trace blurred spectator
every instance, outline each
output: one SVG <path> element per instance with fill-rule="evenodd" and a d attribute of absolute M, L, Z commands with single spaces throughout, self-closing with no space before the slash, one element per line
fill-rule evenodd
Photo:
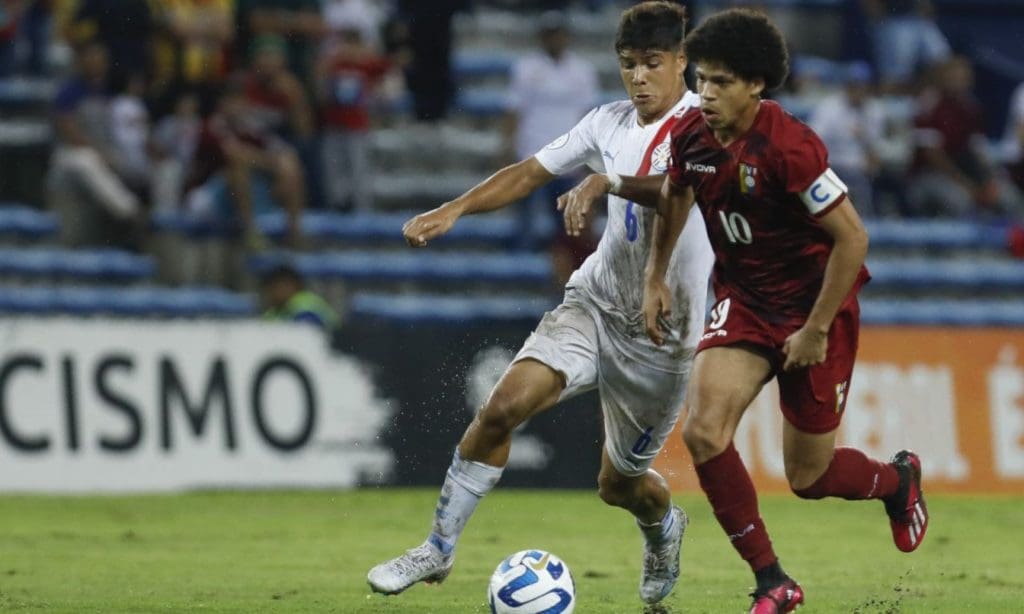
<path fill-rule="evenodd" d="M 0 76 L 7 76 L 15 72 L 16 62 L 16 39 L 21 18 L 27 4 L 27 0 L 0 0 Z"/>
<path fill-rule="evenodd" d="M 1003 154 L 1015 184 L 1024 191 L 1024 83 L 1021 83 L 1015 91 L 1011 99 L 1003 145 Z"/>
<path fill-rule="evenodd" d="M 882 86 L 887 91 L 906 91 L 924 70 L 950 57 L 951 49 L 948 41 L 935 21 L 934 8 L 930 0 L 861 0 L 863 10 L 868 20 L 874 53 L 874 64 L 879 73 Z"/>
<path fill-rule="evenodd" d="M 97 40 L 105 46 L 109 54 L 111 74 L 122 76 L 146 74 L 150 66 L 150 50 L 155 24 L 148 0 L 80 0 L 70 25 L 69 40 L 74 44 Z"/>
<path fill-rule="evenodd" d="M 878 143 L 885 137 L 885 111 L 871 96 L 871 70 L 866 62 L 855 62 L 846 67 L 843 90 L 825 98 L 816 105 L 808 121 L 809 126 L 818 134 L 828 148 L 830 165 L 848 187 L 852 201 L 862 216 L 873 217 L 879 214 L 874 205 L 873 192 L 873 183 L 879 169 Z"/>
<path fill-rule="evenodd" d="M 1019 191 L 999 173 L 999 168 L 990 162 L 986 152 L 987 142 L 983 133 L 984 111 L 973 95 L 973 69 L 968 60 L 957 55 L 935 69 L 931 85 L 920 96 L 914 134 L 916 152 L 908 189 L 909 204 L 916 215 L 946 215 L 963 216 L 979 214 L 993 214 L 1024 219 L 1024 205 Z"/>
<path fill-rule="evenodd" d="M 152 147 L 155 159 L 153 182 L 153 196 L 154 206 L 157 211 L 170 212 L 180 210 L 186 178 L 185 174 L 191 166 L 202 128 L 202 122 L 199 112 L 199 100 L 196 94 L 187 91 L 181 95 L 176 102 L 173 113 L 163 118 L 158 122 L 153 135 Z"/>
<path fill-rule="evenodd" d="M 340 319 L 337 313 L 323 298 L 306 288 L 305 280 L 295 268 L 286 264 L 272 268 L 261 277 L 261 298 L 266 310 L 264 314 L 265 319 L 308 323 L 323 329 L 331 339 L 340 325 Z"/>
<path fill-rule="evenodd" d="M 538 37 L 540 49 L 522 57 L 513 66 L 504 128 L 508 158 L 512 160 L 528 159 L 572 127 L 600 101 L 596 68 L 587 60 L 569 50 L 570 36 L 564 14 L 550 10 L 539 18 Z M 557 237 L 554 252 L 556 274 L 561 285 L 594 248 L 592 237 L 575 238 L 559 232 L 561 216 L 556 207 L 557 197 L 572 188 L 577 179 L 574 175 L 555 179 L 533 193 L 521 209 L 520 234 L 525 246 L 548 244 Z"/>
<path fill-rule="evenodd" d="M 182 91 L 198 92 L 204 101 L 208 103 L 230 70 L 230 44 L 234 37 L 233 0 L 159 0 L 157 19 L 161 27 L 154 43 L 154 60 L 153 95 L 165 107 L 177 100 Z"/>
<path fill-rule="evenodd" d="M 19 24 L 19 39 L 25 42 L 25 57 L 20 58 L 23 71 L 31 75 L 43 75 L 48 69 L 51 30 L 55 0 L 28 0 L 28 6 Z"/>
<path fill-rule="evenodd" d="M 217 110 L 206 123 L 201 134 L 187 185 L 190 189 L 186 197 L 186 207 L 192 214 L 224 222 L 235 221 L 241 224 L 247 249 L 263 249 L 267 244 L 255 223 L 255 215 L 275 210 L 278 202 L 284 207 L 288 220 L 288 243 L 295 246 L 300 238 L 299 220 L 306 203 L 305 185 L 302 168 L 294 148 L 253 120 L 253 113 L 245 94 L 245 84 L 234 76 L 228 82 L 217 106 Z"/>
<path fill-rule="evenodd" d="M 149 148 L 150 132 L 149 114 L 143 99 L 146 89 L 146 83 L 143 75 L 136 75 L 125 78 L 118 79 L 113 88 L 115 95 L 110 104 L 110 126 L 114 157 L 114 166 L 120 178 L 137 194 L 144 197 L 148 195 L 150 178 Z"/>
<path fill-rule="evenodd" d="M 112 133 L 110 99 L 108 88 L 108 60 L 106 48 L 96 41 L 79 47 L 76 56 L 76 74 L 59 89 L 55 102 L 55 131 L 58 140 L 47 179 L 48 200 L 62 219 L 62 240 L 71 245 L 91 245 L 128 240 L 124 228 L 131 227 L 141 219 L 142 209 L 139 199 L 117 174 L 119 155 Z"/>
<path fill-rule="evenodd" d="M 369 156 L 369 141 L 370 118 L 368 108 L 372 90 L 391 68 L 391 62 L 363 42 L 360 30 L 352 28 L 340 32 L 338 42 L 326 49 L 318 68 L 317 89 L 320 99 L 324 132 L 322 136 L 322 158 L 327 206 L 337 209 L 353 209 L 365 211 L 372 208 L 372 172 Z"/>
<path fill-rule="evenodd" d="M 237 58 L 245 58 L 256 38 L 262 35 L 276 35 L 285 41 L 286 63 L 290 71 L 306 83 L 310 77 L 314 44 L 323 35 L 325 30 L 320 10 L 320 0 L 236 0 L 235 8 L 236 12 L 237 36 L 235 49 Z"/>
<path fill-rule="evenodd" d="M 322 11 L 326 29 L 334 34 L 354 29 L 359 31 L 363 42 L 368 46 L 379 51 L 381 47 L 381 31 L 387 15 L 382 2 L 370 0 L 323 0 L 323 6 Z"/>
<path fill-rule="evenodd" d="M 399 0 L 399 9 L 408 26 L 411 63 L 408 68 L 407 83 L 413 98 L 416 119 L 423 121 L 434 121 L 446 117 L 454 91 L 451 69 L 452 21 L 455 13 L 468 5 L 468 0 L 434 0 L 427 2 L 420 0 Z"/>
<path fill-rule="evenodd" d="M 282 37 L 275 35 L 263 35 L 253 39 L 250 57 L 250 68 L 246 73 L 246 95 L 249 101 L 250 111 L 264 128 L 293 141 L 304 141 L 313 135 L 314 121 L 307 95 L 299 79 L 289 70 L 286 59 L 286 42 Z"/>

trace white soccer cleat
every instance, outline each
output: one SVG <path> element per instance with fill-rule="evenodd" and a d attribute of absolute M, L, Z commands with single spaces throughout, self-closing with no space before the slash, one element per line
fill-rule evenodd
<path fill-rule="evenodd" d="M 437 549 L 428 543 L 424 543 L 400 556 L 373 567 L 367 575 L 367 580 L 373 591 L 389 595 L 398 594 L 418 582 L 440 583 L 449 575 L 454 563 L 454 557 L 445 558 Z"/>
<path fill-rule="evenodd" d="M 660 547 L 653 548 L 645 538 L 642 574 L 639 591 L 641 600 L 649 604 L 657 603 L 666 597 L 674 587 L 680 574 L 680 557 L 683 536 L 689 521 L 685 512 L 677 506 L 673 505 L 671 517 L 673 524 L 669 537 Z"/>

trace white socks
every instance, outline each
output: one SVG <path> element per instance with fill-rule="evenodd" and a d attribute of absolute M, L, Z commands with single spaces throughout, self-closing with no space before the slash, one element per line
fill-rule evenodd
<path fill-rule="evenodd" d="M 451 465 L 448 469 L 436 510 L 432 530 L 427 541 L 441 552 L 444 557 L 451 557 L 457 541 L 481 498 L 489 492 L 499 481 L 503 468 L 461 458 L 457 448 Z"/>
<path fill-rule="evenodd" d="M 659 545 L 665 542 L 673 533 L 676 529 L 676 522 L 671 503 L 668 510 L 663 518 L 658 522 L 651 524 L 644 524 L 637 519 L 637 523 L 648 543 L 654 545 Z"/>

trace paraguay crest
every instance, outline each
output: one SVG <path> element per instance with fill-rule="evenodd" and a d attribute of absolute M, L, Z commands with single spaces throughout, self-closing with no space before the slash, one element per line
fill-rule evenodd
<path fill-rule="evenodd" d="M 757 168 L 741 162 L 738 166 L 740 190 L 742 194 L 754 194 L 757 186 Z"/>
<path fill-rule="evenodd" d="M 671 144 L 670 140 L 666 140 L 654 148 L 650 156 L 650 164 L 652 169 L 659 173 L 664 173 L 668 168 L 671 157 Z"/>

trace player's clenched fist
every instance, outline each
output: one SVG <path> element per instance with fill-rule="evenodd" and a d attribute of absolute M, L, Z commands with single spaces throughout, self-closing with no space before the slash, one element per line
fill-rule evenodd
<path fill-rule="evenodd" d="M 664 342 L 665 332 L 663 323 L 665 318 L 671 314 L 671 293 L 667 285 L 662 281 L 646 280 L 645 285 L 642 306 L 647 334 L 655 344 L 661 346 Z"/>
<path fill-rule="evenodd" d="M 558 210 L 563 211 L 566 231 L 569 236 L 579 236 L 586 227 L 587 221 L 594 202 L 605 196 L 609 189 L 609 179 L 603 174 L 594 174 L 589 176 L 583 181 L 568 192 L 560 196 L 557 200 Z"/>
<path fill-rule="evenodd" d="M 826 331 L 816 330 L 806 327 L 802 327 L 785 340 L 782 351 L 786 357 L 783 367 L 784 371 L 816 365 L 825 361 L 828 347 L 828 336 Z"/>
<path fill-rule="evenodd" d="M 414 247 L 423 247 L 431 240 L 446 233 L 452 226 L 458 218 L 458 214 L 445 206 L 441 206 L 430 211 L 417 215 L 406 222 L 403 226 L 403 234 L 408 244 Z"/>

